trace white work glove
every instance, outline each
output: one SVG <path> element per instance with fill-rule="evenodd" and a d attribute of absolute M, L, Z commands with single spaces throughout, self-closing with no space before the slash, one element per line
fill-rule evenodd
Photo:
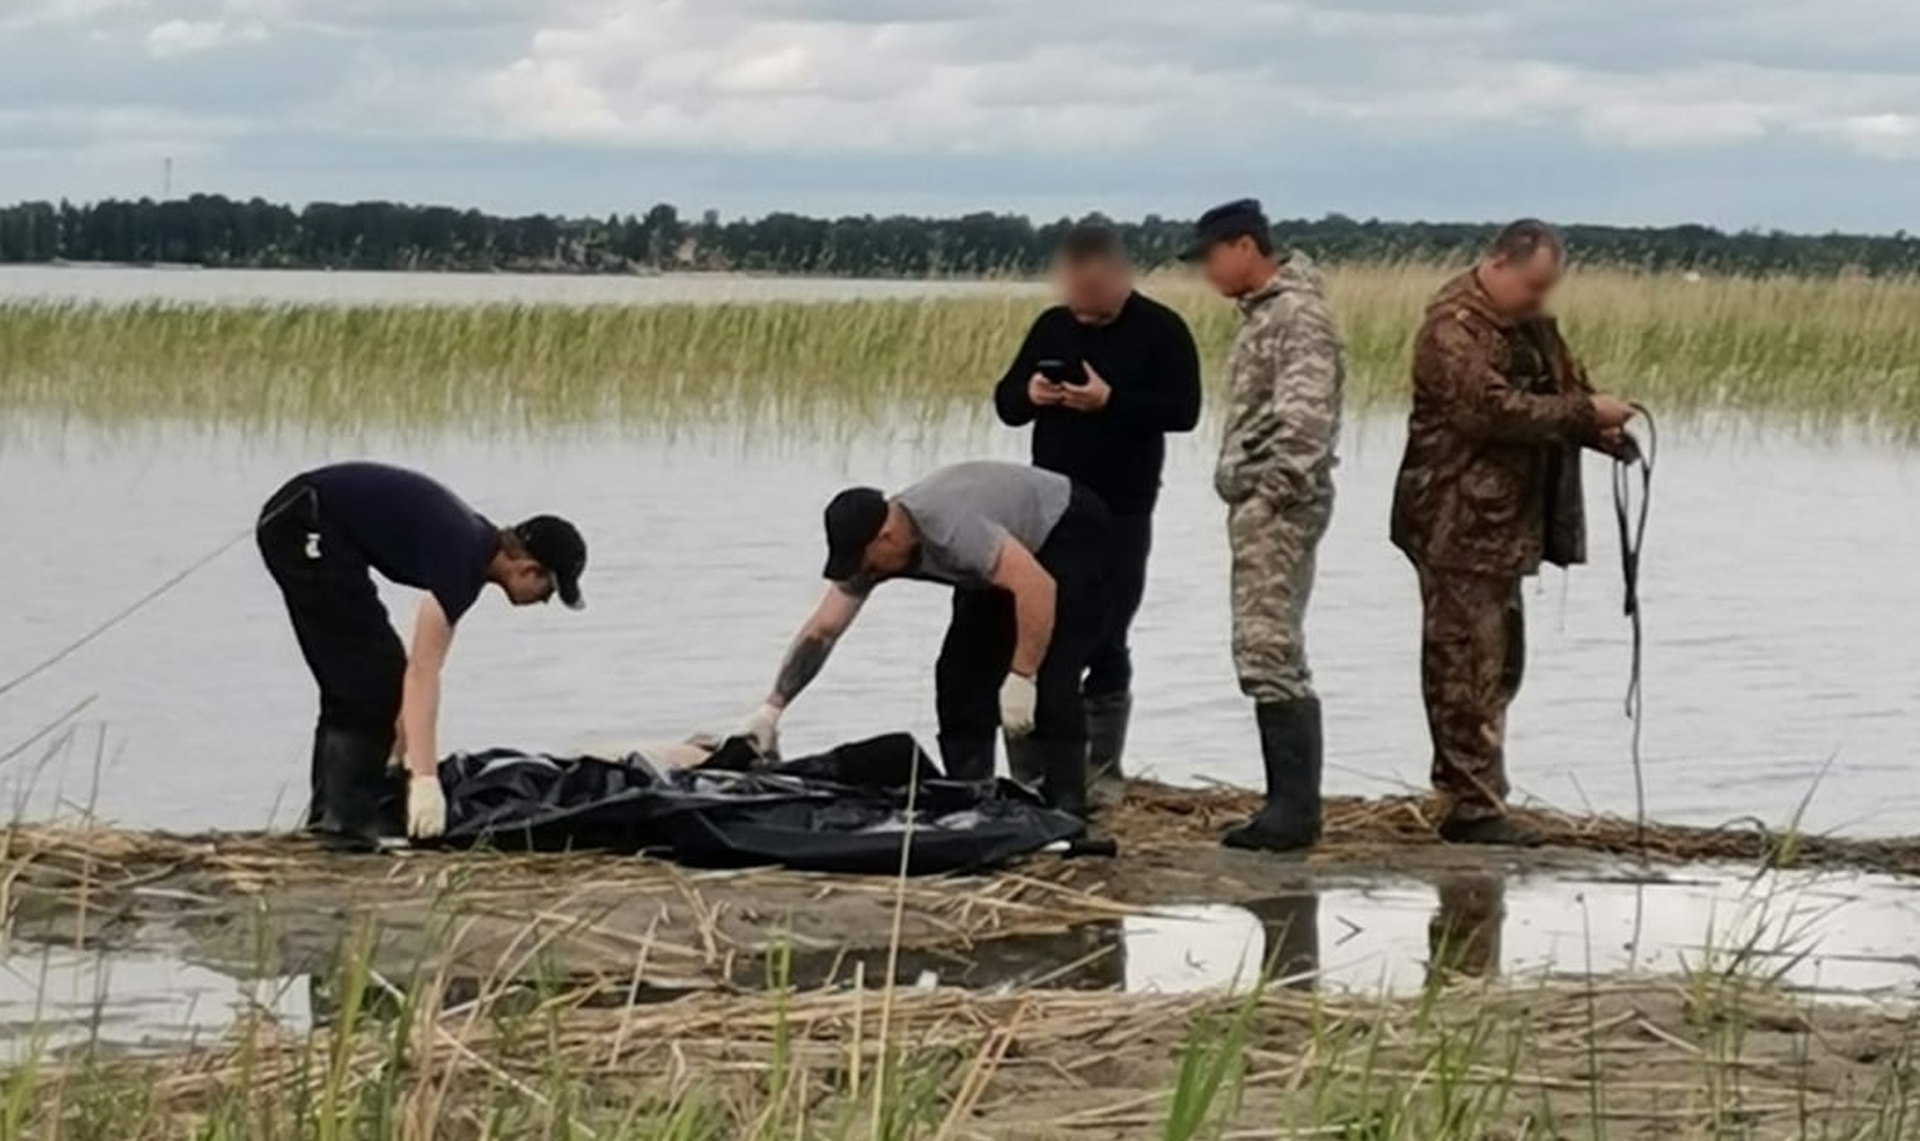
<path fill-rule="evenodd" d="M 760 756 L 768 758 L 778 758 L 778 722 L 783 710 L 769 702 L 763 704 L 735 729 L 732 736 L 747 738 Z"/>
<path fill-rule="evenodd" d="M 1037 694 L 1035 681 L 1016 673 L 1009 671 L 999 693 L 999 700 L 1002 729 L 1009 738 L 1022 738 L 1034 729 Z"/>
<path fill-rule="evenodd" d="M 446 804 L 438 773 L 429 775 L 414 775 L 410 777 L 407 796 L 408 836 L 413 839 L 428 839 L 438 837 L 445 831 Z"/>

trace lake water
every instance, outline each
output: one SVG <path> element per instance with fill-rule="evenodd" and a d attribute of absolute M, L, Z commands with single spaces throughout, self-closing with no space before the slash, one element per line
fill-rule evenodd
<path fill-rule="evenodd" d="M 254 439 L 162 426 L 116 435 L 50 424 L 17 424 L 0 442 L 0 511 L 9 539 L 0 574 L 10 605 L 0 644 L 0 686 L 249 527 L 261 501 L 291 473 L 319 460 L 365 454 L 429 469 L 500 519 L 551 509 L 573 516 L 590 539 L 589 611 L 511 610 L 490 593 L 463 624 L 446 676 L 441 743 L 450 749 L 509 745 L 550 750 L 727 727 L 759 701 L 794 630 L 819 595 L 820 507 L 848 481 L 897 486 L 937 463 L 977 455 L 1022 456 L 1025 436 L 992 428 L 906 429 L 839 442 L 770 439 L 727 429 L 488 440 L 457 433 L 426 441 Z M 1780 824 L 1811 794 L 1808 825 L 1856 834 L 1920 833 L 1920 791 L 1911 775 L 1920 728 L 1920 608 L 1912 602 L 1920 471 L 1899 448 L 1667 428 L 1646 558 L 1646 786 L 1653 816 L 1708 825 L 1748 816 Z M 27 812 L 85 805 L 125 825 L 195 828 L 288 824 L 302 804 L 314 697 L 278 598 L 248 538 L 61 665 L 0 698 L 0 756 L 75 705 L 90 700 L 63 748 L 37 742 L 0 768 Z M 1344 443 L 1338 502 L 1310 615 L 1310 651 L 1325 702 L 1329 792 L 1375 794 L 1425 786 L 1428 748 L 1418 690 L 1418 604 L 1411 572 L 1385 539 L 1389 493 L 1403 431 L 1397 418 L 1355 419 Z M 1130 751 L 1134 769 L 1177 782 L 1260 783 L 1253 717 L 1230 671 L 1223 511 L 1208 488 L 1209 434 L 1173 446 L 1147 600 L 1135 631 L 1138 713 Z M 1516 794 L 1573 809 L 1634 810 L 1628 727 L 1621 705 L 1630 654 L 1603 463 L 1588 461 L 1593 565 L 1529 586 L 1531 659 L 1510 730 Z M 933 742 L 932 666 L 948 608 L 943 591 L 904 582 L 885 587 L 784 727 L 789 753 L 904 727 Z M 410 593 L 382 588 L 404 625 Z"/>
<path fill-rule="evenodd" d="M 105 266 L 0 266 L 0 303 L 27 300 L 113 303 L 159 302 L 206 304 L 476 304 L 480 303 L 621 304 L 933 297 L 1042 288 L 1036 284 L 980 281 L 873 280 L 682 273 L 653 275 L 551 275 L 284 270 L 215 270 Z"/>

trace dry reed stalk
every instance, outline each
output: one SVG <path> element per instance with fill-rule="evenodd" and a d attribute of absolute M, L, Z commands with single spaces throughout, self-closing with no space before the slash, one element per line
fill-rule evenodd
<path fill-rule="evenodd" d="M 504 1086 L 541 1105 L 549 1101 L 535 1083 L 559 1058 L 576 1074 L 638 1090 L 673 1084 L 690 1072 L 707 1076 L 764 1074 L 780 1058 L 812 1080 L 858 1072 L 899 1050 L 899 1061 L 935 1053 L 966 1059 L 938 1136 L 952 1136 L 1004 1076 L 1023 1089 L 1052 1072 L 1069 1088 L 1074 1070 L 1122 1056 L 1169 1076 L 1168 1058 L 1185 1028 L 1249 1000 L 1232 996 L 1092 994 L 1036 990 L 1002 996 L 947 990 L 897 992 L 884 1009 L 862 990 L 731 997 L 702 994 L 662 1006 L 607 1010 L 568 1007 L 535 1016 L 550 1032 L 529 1036 L 442 1007 L 430 998 L 417 1003 L 426 1036 L 448 1053 L 431 1071 L 409 1075 L 408 1082 L 444 1081 L 448 1104 L 457 1103 L 457 1082 Z M 1871 1092 L 1859 1080 L 1885 1045 L 1830 1045 L 1876 1032 L 1889 1037 L 1911 1032 L 1863 1012 L 1799 1006 L 1813 1037 L 1775 1030 L 1759 1056 L 1713 1055 L 1711 1033 L 1689 1021 L 1685 980 L 1629 979 L 1392 1000 L 1268 991 L 1255 998 L 1247 1089 L 1298 1090 L 1309 1067 L 1316 1081 L 1365 1080 L 1416 1089 L 1436 1079 L 1423 1059 L 1445 1036 L 1466 1037 L 1478 1026 L 1524 1036 L 1528 1049 L 1515 1068 L 1492 1057 L 1468 1059 L 1449 1074 L 1450 1083 L 1580 1095 L 1591 1089 L 1590 1063 L 1603 1054 L 1632 1063 L 1609 1067 L 1601 1115 L 1609 1120 L 1694 1121 L 1702 1111 L 1673 1109 L 1674 1101 L 1700 1097 L 1710 1071 L 1740 1071 L 1740 1114 L 1754 1127 L 1855 1106 Z M 244 1048 L 249 1082 L 292 1091 L 313 1080 L 314 1055 L 295 1034 L 192 1051 L 164 1059 L 113 1063 L 145 1074 L 163 1102 L 187 1107 L 240 1079 Z M 372 1024 L 344 1043 L 336 1064 L 356 1088 L 383 1080 L 383 1028 Z M 1113 1127 L 1161 1098 L 1158 1090 L 1062 1117 L 1062 1127 Z M 54 1088 L 98 1061 L 52 1068 L 41 1078 Z M 1796 1050 L 1816 1055 L 1832 1076 L 1807 1073 Z M 1595 999 L 1628 1004 L 1626 1009 L 1596 1019 Z M 1332 1045 L 1371 1039 L 1381 1042 L 1380 1054 Z M 877 1039 L 884 1021 L 897 1028 L 891 1043 Z"/>

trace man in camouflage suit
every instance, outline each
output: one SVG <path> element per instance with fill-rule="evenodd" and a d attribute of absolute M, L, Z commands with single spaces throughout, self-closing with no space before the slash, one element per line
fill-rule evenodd
<path fill-rule="evenodd" d="M 1315 572 L 1315 552 L 1330 520 L 1344 378 L 1344 351 L 1315 267 L 1298 251 L 1276 252 L 1260 203 L 1246 198 L 1209 210 L 1198 222 L 1195 242 L 1184 257 L 1202 262 L 1209 284 L 1238 303 L 1241 319 L 1228 362 L 1228 408 L 1215 479 L 1215 489 L 1228 506 L 1233 615 L 1232 652 L 1242 691 L 1255 700 L 1266 782 L 1266 803 L 1255 818 L 1223 837 L 1229 847 L 1282 851 L 1311 847 L 1321 832 L 1322 716 L 1305 653 L 1303 623 Z"/>
<path fill-rule="evenodd" d="M 1530 218 L 1507 226 L 1475 267 L 1446 283 L 1430 302 L 1413 350 L 1413 409 L 1392 505 L 1391 538 L 1416 568 L 1423 601 L 1422 688 L 1433 746 L 1432 782 L 1449 806 L 1439 832 L 1448 842 L 1534 846 L 1539 839 L 1506 817 L 1507 781 L 1503 750 L 1506 713 L 1524 672 L 1524 633 L 1520 584 L 1546 561 L 1566 568 L 1585 560 L 1585 522 L 1579 463 L 1582 446 L 1613 451 L 1632 410 L 1620 400 L 1595 394 L 1543 304 L 1563 273 L 1564 244 L 1552 228 Z"/>

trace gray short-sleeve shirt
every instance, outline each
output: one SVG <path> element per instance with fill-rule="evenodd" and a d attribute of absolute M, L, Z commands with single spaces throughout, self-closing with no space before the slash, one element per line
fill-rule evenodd
<path fill-rule="evenodd" d="M 1068 509 L 1072 494 L 1072 482 L 1058 473 L 1019 464 L 996 461 L 968 461 L 941 468 L 900 492 L 895 499 L 911 518 L 919 538 L 918 556 L 906 575 L 962 587 L 989 586 L 1002 538 L 1010 536 L 1030 551 L 1037 552 Z"/>

